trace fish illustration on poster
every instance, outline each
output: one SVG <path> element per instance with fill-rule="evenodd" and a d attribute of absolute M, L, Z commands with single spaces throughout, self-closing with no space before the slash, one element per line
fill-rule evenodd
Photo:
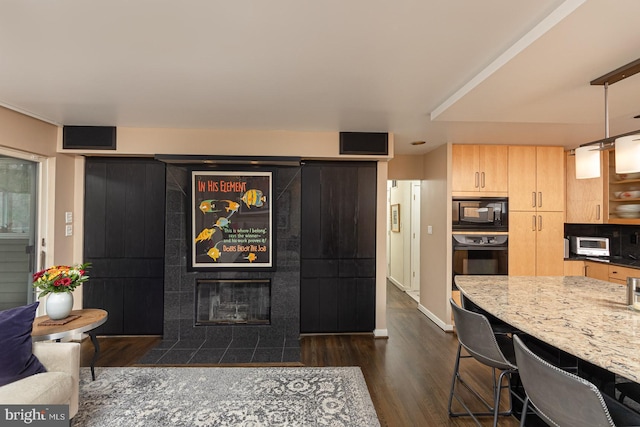
<path fill-rule="evenodd" d="M 272 171 L 192 171 L 191 221 L 191 250 L 192 268 L 197 269 L 222 268 L 254 268 L 258 267 L 267 268 L 273 267 L 272 235 L 273 213 L 272 185 L 273 177 Z"/>

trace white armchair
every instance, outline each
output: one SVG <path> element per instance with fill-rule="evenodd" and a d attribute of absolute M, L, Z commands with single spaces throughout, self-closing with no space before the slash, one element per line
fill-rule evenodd
<path fill-rule="evenodd" d="M 36 342 L 33 346 L 33 352 L 40 361 L 46 367 L 47 372 L 34 375 L 0 387 L 0 404 L 69 404 L 69 418 L 74 417 L 78 410 L 79 388 L 80 343 Z"/>

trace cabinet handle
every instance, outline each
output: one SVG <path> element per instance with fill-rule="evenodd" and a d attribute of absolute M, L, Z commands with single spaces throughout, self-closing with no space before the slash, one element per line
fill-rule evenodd
<path fill-rule="evenodd" d="M 542 220 L 542 216 L 540 216 L 542 215 L 538 216 L 539 222 L 539 226 L 538 231 L 541 231 L 543 227 Z"/>
<path fill-rule="evenodd" d="M 598 205 L 600 204 L 596 205 L 596 220 L 600 220 L 600 205 Z"/>
<path fill-rule="evenodd" d="M 586 264 L 584 267 L 584 276 L 587 277 L 588 277 L 588 267 Z"/>
<path fill-rule="evenodd" d="M 532 231 L 536 232 L 536 218 L 534 214 L 532 217 Z"/>
<path fill-rule="evenodd" d="M 478 188 L 479 186 L 479 172 L 475 172 L 475 188 Z"/>
<path fill-rule="evenodd" d="M 481 187 L 484 188 L 485 186 L 485 174 L 483 171 L 481 174 Z"/>
<path fill-rule="evenodd" d="M 536 208 L 536 193 L 534 192 L 532 192 L 532 207 Z"/>
<path fill-rule="evenodd" d="M 537 193 L 539 194 L 539 200 L 538 207 L 542 207 L 543 204 L 542 199 L 542 192 Z"/>

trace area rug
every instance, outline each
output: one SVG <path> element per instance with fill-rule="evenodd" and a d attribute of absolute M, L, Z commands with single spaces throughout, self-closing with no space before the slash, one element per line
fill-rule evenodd
<path fill-rule="evenodd" d="M 73 427 L 148 426 L 183 426 L 196 427 L 219 426 L 336 426 L 380 426 L 360 367 L 307 368 L 303 367 L 267 367 L 263 368 L 243 367 L 132 367 L 127 368 L 96 368 L 96 380 L 92 382 L 89 368 L 81 368 L 79 412 L 72 420 Z"/>

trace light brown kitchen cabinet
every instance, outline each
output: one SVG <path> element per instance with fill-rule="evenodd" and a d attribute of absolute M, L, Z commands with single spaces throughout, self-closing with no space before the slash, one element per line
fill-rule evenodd
<path fill-rule="evenodd" d="M 533 276 L 550 275 L 564 275 L 564 152 L 562 147 L 516 146 L 509 146 L 508 154 L 509 212 L 509 274 Z"/>
<path fill-rule="evenodd" d="M 640 268 L 634 268 L 608 264 L 603 262 L 598 262 L 578 260 L 565 260 L 564 265 L 564 276 L 585 276 L 614 283 L 625 284 L 628 277 L 640 277 Z"/>
<path fill-rule="evenodd" d="M 608 210 L 608 201 L 606 196 L 605 179 L 605 175 L 608 170 L 606 166 L 608 157 L 601 152 L 601 172 L 600 177 L 596 178 L 582 179 L 576 179 L 575 170 L 575 156 L 567 152 L 566 155 L 566 223 L 596 223 L 600 224 L 605 223 Z"/>
<path fill-rule="evenodd" d="M 564 276 L 585 276 L 585 262 L 582 260 L 564 260 Z"/>
<path fill-rule="evenodd" d="M 609 281 L 609 268 L 610 266 L 604 263 L 596 262 L 585 261 L 585 276 L 605 281 Z"/>
<path fill-rule="evenodd" d="M 564 212 L 527 212 L 509 211 L 509 275 L 533 276 L 564 275 Z"/>
<path fill-rule="evenodd" d="M 497 145 L 476 145 L 454 144 L 452 148 L 452 187 L 453 195 L 464 195 L 462 193 L 484 193 L 481 195 L 506 195 L 508 190 L 508 147 Z"/>
<path fill-rule="evenodd" d="M 546 146 L 509 146 L 508 155 L 508 163 L 509 211 L 530 211 L 563 212 L 565 203 L 565 194 L 564 151 L 562 147 Z"/>
<path fill-rule="evenodd" d="M 640 269 L 624 267 L 613 265 L 608 265 L 608 280 L 612 282 L 617 283 L 626 284 L 627 277 L 640 277 Z"/>

